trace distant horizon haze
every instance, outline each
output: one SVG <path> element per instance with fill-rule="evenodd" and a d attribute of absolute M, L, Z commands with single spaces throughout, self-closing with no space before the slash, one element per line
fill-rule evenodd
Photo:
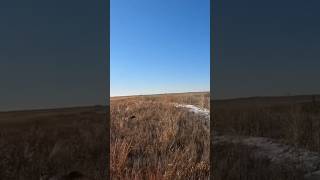
<path fill-rule="evenodd" d="M 138 94 L 140 93 L 135 94 L 123 95 L 109 96 L 112 97 L 119 97 L 134 96 L 142 96 L 157 95 L 175 94 L 193 93 L 208 93 L 206 92 L 210 93 L 210 90 L 199 90 L 197 91 L 178 91 L 170 92 L 172 91 L 166 92 L 151 93 L 147 93 L 143 94 L 143 93 Z"/>

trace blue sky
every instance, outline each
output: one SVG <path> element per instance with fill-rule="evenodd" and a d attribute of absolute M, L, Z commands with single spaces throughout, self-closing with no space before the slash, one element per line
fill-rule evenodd
<path fill-rule="evenodd" d="M 111 0 L 110 43 L 111 48 L 110 50 L 111 96 L 175 92 L 198 91 L 208 91 L 210 86 L 210 42 L 209 38 L 210 28 L 210 17 L 209 0 L 139 0 L 132 1 L 124 0 Z"/>

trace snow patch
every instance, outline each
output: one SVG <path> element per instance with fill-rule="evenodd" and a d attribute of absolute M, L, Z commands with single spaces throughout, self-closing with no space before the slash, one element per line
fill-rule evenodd
<path fill-rule="evenodd" d="M 304 170 L 306 174 L 306 178 L 311 179 L 309 180 L 316 178 L 320 180 L 320 154 L 316 152 L 309 151 L 305 149 L 292 146 L 281 143 L 278 141 L 270 138 L 260 137 L 231 136 L 229 135 L 216 135 L 213 139 L 213 144 L 224 143 L 231 143 L 235 144 L 237 143 L 256 148 L 255 153 L 256 157 L 264 157 L 268 158 L 272 162 L 278 164 L 287 164 L 287 162 L 293 163 L 296 167 Z M 205 119 L 205 126 L 207 126 L 209 132 L 210 111 L 209 110 L 192 105 L 174 104 L 176 108 L 177 107 L 185 108 L 194 113 L 204 117 Z"/>
<path fill-rule="evenodd" d="M 174 103 L 175 107 L 180 107 L 188 109 L 189 111 L 194 113 L 197 114 L 198 114 L 205 117 L 208 121 L 210 118 L 210 111 L 208 109 L 202 108 L 192 105 L 179 104 L 175 104 Z"/>
<path fill-rule="evenodd" d="M 294 164 L 298 168 L 304 169 L 306 173 L 310 173 L 319 169 L 320 161 L 320 154 L 315 152 L 309 151 L 305 149 L 291 146 L 289 145 L 283 144 L 275 140 L 269 138 L 261 137 L 255 137 L 233 136 L 229 136 L 226 135 L 222 136 L 215 136 L 213 140 L 213 144 L 223 143 L 223 142 L 236 144 L 237 143 L 248 146 L 255 147 L 256 149 L 254 154 L 258 157 L 264 157 L 268 158 L 272 162 L 278 164 L 286 164 L 286 162 L 290 162 Z"/>

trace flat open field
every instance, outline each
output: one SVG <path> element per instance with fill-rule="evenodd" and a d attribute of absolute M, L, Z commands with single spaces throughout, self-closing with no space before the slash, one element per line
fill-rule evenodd
<path fill-rule="evenodd" d="M 215 161 L 213 164 L 215 170 L 214 174 L 216 180 L 231 179 L 279 179 L 283 180 L 304 179 L 312 179 L 312 176 L 319 178 L 317 174 L 320 169 L 320 99 L 316 96 L 290 96 L 288 97 L 263 97 L 247 98 L 228 100 L 219 100 L 213 101 L 214 126 L 215 136 L 212 140 L 214 141 L 214 157 Z"/>
<path fill-rule="evenodd" d="M 63 109 L 41 110 L 26 111 L 4 112 L 0 112 L 0 179 L 8 179 L 39 180 L 37 179 L 45 180 L 54 177 L 66 178 L 86 176 L 91 179 L 104 179 L 107 177 L 106 170 L 107 145 L 106 132 L 107 134 L 106 108 L 101 106 L 94 107 L 70 108 Z"/>
<path fill-rule="evenodd" d="M 155 180 L 166 179 L 170 180 L 199 179 L 208 179 L 209 175 L 209 149 L 210 144 L 208 124 L 209 110 L 205 110 L 210 108 L 209 93 L 185 93 L 181 94 L 174 94 L 143 96 L 122 97 L 111 98 L 111 102 L 110 106 L 111 110 L 111 179 L 151 179 Z M 201 107 L 192 112 L 196 107 Z M 184 105 L 196 105 L 194 106 L 182 106 Z M 198 111 L 204 113 L 197 113 Z"/>
<path fill-rule="evenodd" d="M 210 140 L 213 143 L 213 161 L 211 165 L 214 170 L 212 174 L 215 180 L 236 180 L 240 179 L 253 180 L 314 180 L 319 179 L 320 165 L 320 96 L 261 97 L 226 100 L 216 100 L 209 103 L 209 93 L 184 93 L 178 94 L 122 97 L 111 98 L 110 107 L 111 116 L 110 129 L 111 133 L 110 144 L 110 173 L 112 179 L 169 179 L 208 179 L 210 166 L 209 159 Z M 0 112 L 0 177 L 4 179 L 40 179 L 45 180 L 51 177 L 60 175 L 65 177 L 78 174 L 73 172 L 78 172 L 92 179 L 103 179 L 107 178 L 106 169 L 108 142 L 106 138 L 107 129 L 106 112 L 106 107 L 90 107 L 28 111 Z M 209 130 L 209 107 L 213 105 L 214 136 L 210 139 Z"/>

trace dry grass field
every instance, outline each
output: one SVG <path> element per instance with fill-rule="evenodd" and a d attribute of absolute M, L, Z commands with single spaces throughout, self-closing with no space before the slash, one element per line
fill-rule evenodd
<path fill-rule="evenodd" d="M 320 170 L 320 99 L 316 96 L 268 97 L 247 98 L 228 100 L 216 100 L 209 103 L 209 93 L 185 93 L 174 94 L 143 96 L 117 97 L 111 98 L 110 107 L 110 146 L 106 135 L 107 131 L 106 107 L 90 107 L 28 111 L 0 112 L 0 179 L 36 179 L 47 180 L 51 177 L 63 177 L 80 176 L 78 172 L 90 179 L 105 179 L 109 176 L 107 172 L 107 151 L 110 147 L 110 176 L 114 180 L 163 180 L 208 179 L 210 172 L 209 152 L 211 140 L 213 147 L 213 160 L 212 164 L 214 180 L 309 180 L 306 175 Z M 214 137 L 210 138 L 207 120 L 208 118 L 177 104 L 184 105 L 192 105 L 206 110 L 213 106 Z"/>
<path fill-rule="evenodd" d="M 13 180 L 45 180 L 54 177 L 68 178 L 85 176 L 91 179 L 106 179 L 107 176 L 106 171 L 107 143 L 106 132 L 107 134 L 106 114 L 105 107 L 96 106 L 98 107 L 73 108 L 63 109 L 45 110 L 6 112 L 0 112 L 0 179 Z"/>
<path fill-rule="evenodd" d="M 175 107 L 173 103 L 192 104 L 206 108 L 210 107 L 208 93 L 187 93 L 185 94 L 178 94 L 113 98 L 111 102 L 111 147 L 107 138 L 107 119 L 108 115 L 105 107 L 100 106 L 92 107 L 21 111 L 0 112 L 0 179 L 44 180 L 85 178 L 94 180 L 107 179 L 107 156 L 108 148 L 111 148 L 110 157 L 111 179 L 206 179 L 209 175 L 209 133 L 205 131 L 200 117 L 181 108 Z"/>
<path fill-rule="evenodd" d="M 261 137 L 274 141 L 287 147 L 293 147 L 286 151 L 294 149 L 302 149 L 313 154 L 318 158 L 320 157 L 320 98 L 318 103 L 317 96 L 294 96 L 290 97 L 266 97 L 248 98 L 229 100 L 217 100 L 213 102 L 214 116 L 214 130 L 219 137 L 229 135 L 236 137 Z M 294 164 L 289 161 L 281 164 L 273 164 L 271 158 L 257 157 L 255 152 L 259 150 L 258 146 L 263 147 L 260 143 L 255 146 L 247 146 L 243 144 L 229 143 L 216 143 L 214 149 L 214 156 L 215 162 L 213 163 L 214 169 L 215 180 L 232 179 L 245 179 L 249 180 L 258 179 L 277 179 L 286 180 L 305 179 L 305 174 L 311 172 L 305 172 L 303 168 L 299 168 Z M 300 158 L 301 164 L 309 159 Z M 320 167 L 317 160 L 315 166 Z M 288 154 L 288 152 L 277 152 L 279 153 Z"/>
<path fill-rule="evenodd" d="M 206 108 L 210 108 L 209 97 L 209 93 L 187 93 L 183 94 L 172 94 L 148 96 L 119 97 L 111 98 L 110 106 L 111 110 L 111 151 L 110 153 L 111 179 L 127 180 L 140 179 L 160 180 L 165 179 L 171 180 L 200 179 L 208 179 L 209 175 L 209 150 L 210 142 L 209 131 L 205 129 L 202 119 L 203 118 L 182 108 L 176 107 L 173 103 L 186 104 L 191 104 Z"/>

